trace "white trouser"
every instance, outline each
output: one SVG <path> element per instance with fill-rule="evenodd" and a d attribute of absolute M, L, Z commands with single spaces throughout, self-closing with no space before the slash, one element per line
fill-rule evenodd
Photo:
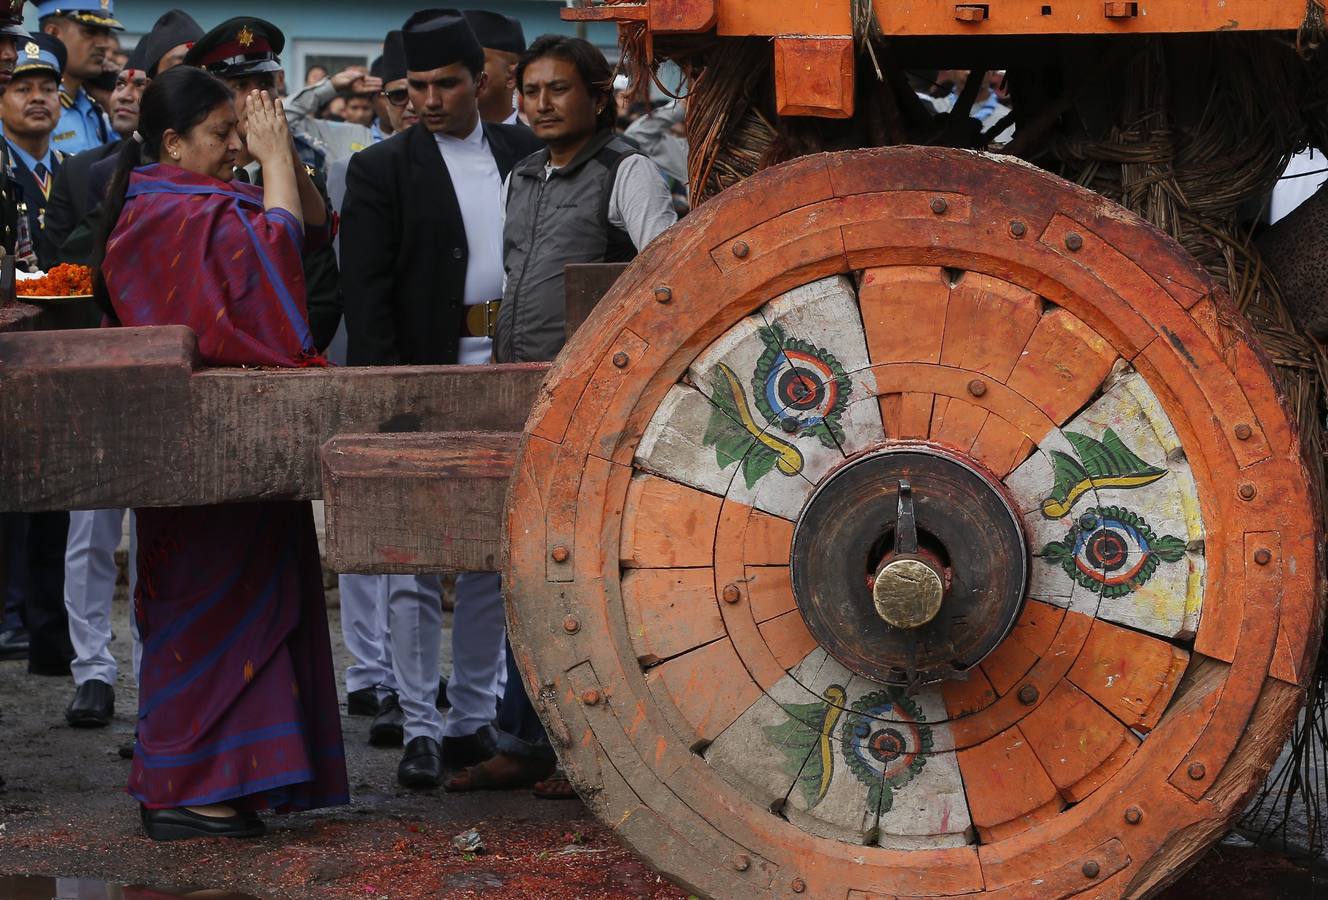
<path fill-rule="evenodd" d="M 441 651 L 441 582 L 437 576 L 386 575 L 388 640 L 404 718 L 404 738 L 407 743 L 417 737 L 463 737 L 474 733 L 494 719 L 505 663 L 505 624 L 498 574 L 465 574 L 457 578 L 457 599 L 453 631 L 453 671 L 447 692 L 451 707 L 445 718 L 436 707 Z"/>
<path fill-rule="evenodd" d="M 468 573 L 458 575 L 452 637 L 453 672 L 448 684 L 447 694 L 450 705 L 445 726 L 445 736 L 461 737 L 473 734 L 494 720 L 506 680 L 505 617 L 499 573 Z"/>
<path fill-rule="evenodd" d="M 372 575 L 339 575 L 339 582 L 342 633 L 345 645 L 355 661 L 345 672 L 347 693 L 367 688 L 377 688 L 380 700 L 385 693 L 399 691 L 393 670 L 391 649 L 387 640 L 387 610 L 388 576 Z"/>
<path fill-rule="evenodd" d="M 115 686 L 117 674 L 117 664 L 109 648 L 112 639 L 111 610 L 117 575 L 114 555 L 121 542 L 126 509 L 71 511 L 65 560 L 64 601 L 68 616 L 70 637 L 76 656 L 71 666 L 76 686 L 94 678 Z M 131 604 L 136 584 L 136 529 L 131 511 L 128 576 Z M 133 674 L 137 678 L 141 656 L 136 616 L 129 616 L 132 646 Z"/>

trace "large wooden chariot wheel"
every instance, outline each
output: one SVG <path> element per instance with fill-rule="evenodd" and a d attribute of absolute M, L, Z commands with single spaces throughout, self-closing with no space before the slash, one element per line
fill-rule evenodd
<path fill-rule="evenodd" d="M 1220 835 L 1276 757 L 1312 667 L 1320 620 L 1319 525 L 1294 430 L 1257 343 L 1228 299 L 1175 243 L 1112 203 L 1022 163 L 963 151 L 898 148 L 805 158 L 759 175 L 706 204 L 637 259 L 554 367 L 529 422 L 508 504 L 506 580 L 512 638 L 523 673 L 571 778 L 598 816 L 662 871 L 705 896 L 849 898 L 1137 896 L 1164 885 Z"/>

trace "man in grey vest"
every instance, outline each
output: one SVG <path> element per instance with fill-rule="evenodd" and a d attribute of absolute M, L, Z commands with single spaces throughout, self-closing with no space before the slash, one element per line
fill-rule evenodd
<path fill-rule="evenodd" d="M 567 264 L 626 261 L 677 220 L 668 189 L 655 163 L 615 133 L 617 109 L 612 90 L 612 72 L 602 53 L 584 39 L 547 35 L 537 40 L 517 65 L 517 80 L 524 112 L 535 135 L 548 146 L 517 164 L 508 179 L 504 242 L 505 290 L 496 328 L 495 355 L 498 362 L 553 360 L 565 339 L 564 268 Z"/>
<path fill-rule="evenodd" d="M 612 71 L 601 52 L 583 39 L 547 35 L 537 40 L 517 64 L 516 77 L 524 113 L 535 135 L 548 146 L 517 164 L 508 178 L 504 246 L 505 289 L 497 323 L 494 354 L 499 362 L 552 360 L 565 342 L 564 265 L 629 260 L 676 220 L 670 193 L 655 163 L 615 134 L 617 110 L 612 90 Z M 537 796 L 552 798 L 576 796 L 565 779 L 555 774 L 556 759 L 509 652 L 507 686 L 498 718 L 498 755 L 455 776 L 445 785 L 449 791 L 534 787 Z"/>

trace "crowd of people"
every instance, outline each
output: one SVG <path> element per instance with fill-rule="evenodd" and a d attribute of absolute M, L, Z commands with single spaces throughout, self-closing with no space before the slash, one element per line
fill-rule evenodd
<path fill-rule="evenodd" d="M 105 326 L 188 325 L 207 366 L 275 366 L 467 364 L 552 360 L 565 342 L 563 272 L 568 263 L 629 260 L 686 212 L 686 170 L 680 107 L 647 108 L 623 135 L 613 71 L 600 49 L 581 39 L 551 34 L 527 43 L 520 21 L 488 10 L 422 10 L 382 37 L 383 55 L 367 67 L 320 74 L 284 101 L 283 32 L 260 17 L 236 17 L 206 30 L 183 10 L 170 11 L 126 54 L 120 54 L 112 0 L 53 0 L 36 4 L 40 32 L 23 31 L 23 0 L 0 1 L 0 155 L 0 245 L 24 267 L 45 270 L 59 263 L 89 264 Z M 274 501 L 216 507 L 3 514 L 5 611 L 0 658 L 26 659 L 30 673 L 74 680 L 65 719 L 71 727 L 105 727 L 116 713 L 110 612 L 117 572 L 114 556 L 130 516 L 131 634 L 138 703 L 128 791 L 140 804 L 144 829 L 154 840 L 261 835 L 264 814 L 349 802 L 338 696 L 314 518 L 308 502 Z M 341 576 L 341 636 L 355 663 L 344 673 L 348 715 L 371 717 L 369 742 L 402 748 L 396 779 L 408 789 L 532 789 L 542 797 L 573 797 L 511 657 L 498 572 L 457 577 L 450 677 L 442 674 L 443 586 L 438 576 Z"/>

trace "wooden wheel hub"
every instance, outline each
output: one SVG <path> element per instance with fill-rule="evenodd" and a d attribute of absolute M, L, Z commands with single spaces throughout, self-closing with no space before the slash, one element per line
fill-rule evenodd
<path fill-rule="evenodd" d="M 995 480 L 955 454 L 938 447 L 909 445 L 868 452 L 827 476 L 796 521 L 791 562 L 793 593 L 811 636 L 847 669 L 882 683 L 914 683 L 956 677 L 972 668 L 1004 639 L 1018 617 L 1024 595 L 1028 553 L 1017 514 Z"/>
<path fill-rule="evenodd" d="M 1173 241 L 1102 198 L 1018 162 L 933 147 L 809 156 L 759 174 L 708 202 L 644 252 L 554 364 L 528 425 L 508 500 L 506 586 L 512 648 L 568 773 L 592 809 L 651 863 L 702 896 L 788 898 L 1145 896 L 1222 835 L 1279 750 L 1311 672 L 1320 624 L 1319 524 L 1306 469 L 1268 366 L 1227 297 Z M 901 481 L 907 483 L 918 540 L 914 553 L 899 532 Z"/>

